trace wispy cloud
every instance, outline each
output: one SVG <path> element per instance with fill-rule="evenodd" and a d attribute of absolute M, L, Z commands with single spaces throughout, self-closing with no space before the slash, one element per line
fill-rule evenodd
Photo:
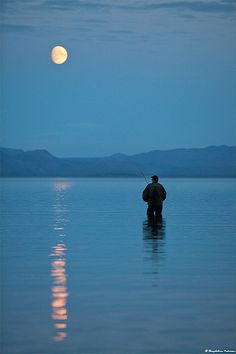
<path fill-rule="evenodd" d="M 81 22 L 83 22 L 95 24 L 106 24 L 107 22 L 107 21 L 103 19 L 89 18 L 85 20 L 81 20 Z"/>
<path fill-rule="evenodd" d="M 132 35 L 137 33 L 134 31 L 129 30 L 117 29 L 113 29 L 115 30 L 110 30 L 109 33 L 113 35 L 129 35 L 127 36 Z"/>
<path fill-rule="evenodd" d="M 204 0 L 204 1 L 199 0 L 193 1 L 180 1 L 176 0 L 170 1 L 161 1 L 157 0 L 152 2 L 143 0 L 138 2 L 133 0 L 124 2 L 120 1 L 118 4 L 116 1 L 100 1 L 92 0 L 94 1 L 74 0 L 45 0 L 42 5 L 50 9 L 67 10 L 83 9 L 88 10 L 130 10 L 134 11 L 137 10 L 148 11 L 161 10 L 159 9 L 179 10 L 195 12 L 219 13 L 220 12 L 224 13 L 227 12 L 227 13 L 235 11 L 235 1 L 228 0 L 208 1 Z"/>
<path fill-rule="evenodd" d="M 27 25 L 15 24 L 4 23 L 0 25 L 0 30 L 3 32 L 24 32 L 31 31 L 35 28 L 34 27 L 30 25 Z"/>
<path fill-rule="evenodd" d="M 168 1 L 160 0 L 121 0 L 118 2 L 114 0 L 20 0 L 2 0 L 0 9 L 8 11 L 25 8 L 26 9 L 38 8 L 50 10 L 74 11 L 78 10 L 93 11 L 116 10 L 133 11 L 152 11 L 164 9 L 195 12 L 218 13 L 230 13 L 236 11 L 236 4 L 235 0 L 172 0 Z"/>
<path fill-rule="evenodd" d="M 94 2 L 77 0 L 48 0 L 44 1 L 43 6 L 50 9 L 65 10 L 78 10 L 82 9 L 89 10 L 99 10 L 110 9 L 112 5 L 108 3 L 96 2 L 95 0 Z"/>
<path fill-rule="evenodd" d="M 160 27 L 160 22 L 154 22 L 154 14 L 160 15 L 164 14 L 162 21 L 174 23 L 170 16 L 174 16 L 183 19 L 182 23 L 189 23 L 189 20 L 197 19 L 202 14 L 212 15 L 212 17 L 220 15 L 235 15 L 236 5 L 235 0 L 118 0 L 24 0 L 2 0 L 0 7 L 4 14 L 1 19 L 2 23 L 0 30 L 6 33 L 16 32 L 21 33 L 38 29 L 46 31 L 53 26 L 59 31 L 60 27 L 91 35 L 90 39 L 94 40 L 97 36 L 98 40 L 111 41 L 129 39 L 141 35 L 150 36 L 150 30 L 147 34 L 145 23 L 149 23 L 149 18 L 152 23 L 152 28 Z M 57 20 L 63 12 L 63 21 L 60 22 Z M 141 18 L 147 15 L 143 22 Z M 155 35 L 158 31 L 154 31 Z"/>
<path fill-rule="evenodd" d="M 141 5 L 139 8 L 145 10 L 171 9 L 182 10 L 194 12 L 205 12 L 209 13 L 222 12 L 231 12 L 235 10 L 235 2 L 231 1 L 232 2 L 228 1 L 223 0 L 225 1 L 179 1 L 161 2 L 157 2 L 146 4 Z"/>

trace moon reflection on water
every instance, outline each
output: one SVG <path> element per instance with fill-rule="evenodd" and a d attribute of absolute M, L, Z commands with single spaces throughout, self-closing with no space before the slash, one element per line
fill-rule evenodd
<path fill-rule="evenodd" d="M 59 342 L 64 340 L 67 336 L 67 324 L 68 318 L 67 303 L 69 295 L 67 285 L 66 260 L 66 253 L 67 249 L 66 244 L 66 226 L 68 222 L 66 215 L 68 211 L 64 203 L 64 199 L 65 191 L 70 187 L 70 183 L 57 181 L 54 185 L 56 196 L 56 200 L 53 206 L 55 214 L 55 223 L 53 228 L 54 230 L 56 242 L 52 249 L 50 256 L 52 258 L 51 267 L 52 286 L 51 291 L 52 300 L 51 304 L 52 312 L 51 316 L 54 322 L 54 326 L 56 333 L 52 340 Z"/>

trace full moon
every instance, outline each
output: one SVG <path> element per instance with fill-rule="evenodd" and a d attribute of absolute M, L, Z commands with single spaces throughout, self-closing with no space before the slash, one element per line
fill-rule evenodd
<path fill-rule="evenodd" d="M 68 56 L 67 50 L 64 47 L 60 46 L 56 46 L 52 49 L 51 54 L 52 61 L 56 64 L 62 64 L 67 60 Z"/>

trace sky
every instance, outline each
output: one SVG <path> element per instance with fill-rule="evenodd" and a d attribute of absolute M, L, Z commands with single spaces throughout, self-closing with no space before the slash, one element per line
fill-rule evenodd
<path fill-rule="evenodd" d="M 0 146 L 27 150 L 44 149 L 59 157 L 78 157 L 105 156 L 117 153 L 133 154 L 148 151 L 236 144 L 235 103 L 236 55 L 235 28 L 236 4 L 234 0 L 68 0 L 1 0 L 0 4 L 1 96 Z M 68 60 L 62 65 L 55 65 L 51 59 L 51 49 L 57 45 L 63 45 L 68 50 Z"/>

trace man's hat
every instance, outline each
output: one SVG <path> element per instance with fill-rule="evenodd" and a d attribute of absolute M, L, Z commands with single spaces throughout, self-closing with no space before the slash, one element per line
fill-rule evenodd
<path fill-rule="evenodd" d="M 154 175 L 150 177 L 153 179 L 153 180 L 158 181 L 158 176 L 156 175 Z"/>

